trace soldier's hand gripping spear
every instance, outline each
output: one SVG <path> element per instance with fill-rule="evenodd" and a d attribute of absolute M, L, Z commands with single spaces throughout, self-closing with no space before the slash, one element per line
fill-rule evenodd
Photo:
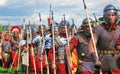
<path fill-rule="evenodd" d="M 96 64 L 100 64 L 100 63 L 97 51 L 95 41 L 93 32 L 90 22 L 88 13 L 87 8 L 87 7 L 84 0 L 83 1 L 84 7 L 87 19 L 88 19 L 88 23 L 90 30 L 91 37 L 93 44 L 95 55 L 97 60 L 95 62 Z M 99 74 L 102 74 L 101 69 L 99 69 Z"/>
<path fill-rule="evenodd" d="M 18 65 L 17 69 L 18 71 L 19 67 L 20 55 L 21 44 L 22 36 L 22 29 L 21 32 L 19 35 L 20 41 L 19 46 L 18 57 Z"/>

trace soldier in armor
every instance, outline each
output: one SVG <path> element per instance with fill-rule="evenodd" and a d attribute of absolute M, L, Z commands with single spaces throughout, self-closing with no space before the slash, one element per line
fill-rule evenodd
<path fill-rule="evenodd" d="M 48 57 L 49 66 L 50 70 L 50 74 L 54 74 L 54 70 L 56 67 L 56 66 L 53 61 L 54 61 L 53 49 L 52 42 L 53 44 L 52 37 L 52 24 L 50 24 L 50 29 L 49 27 L 50 34 L 45 36 L 47 37 L 44 39 L 46 39 L 45 46 L 47 51 Z M 58 23 L 54 21 L 54 35 L 55 37 L 59 35 L 59 30 Z"/>
<path fill-rule="evenodd" d="M 10 37 L 8 36 L 10 36 L 9 33 L 5 33 L 3 42 L 2 43 L 2 47 L 3 57 L 4 61 L 3 59 L 4 68 L 8 69 L 9 65 L 9 60 L 10 58 L 9 59 L 10 55 L 9 53 L 11 53 L 9 49 L 9 48 L 11 45 Z"/>
<path fill-rule="evenodd" d="M 38 35 L 35 27 L 34 28 L 32 28 L 32 40 L 31 40 L 31 44 L 30 44 L 30 68 L 33 74 L 36 69 L 37 73 L 46 73 L 46 63 L 45 64 L 46 60 L 45 59 L 46 56 L 45 55 L 43 50 L 44 50 L 44 42 L 43 42 L 44 40 L 43 39 L 44 39 L 44 37 L 43 38 L 40 35 Z M 42 53 L 40 49 L 42 48 Z M 41 65 L 43 65 L 41 66 Z M 42 47 L 43 47 L 43 48 Z"/>
<path fill-rule="evenodd" d="M 95 33 L 93 34 L 95 43 L 96 45 L 99 56 L 99 58 L 96 57 L 96 52 L 94 47 L 93 46 L 93 42 L 91 38 L 89 45 L 89 49 L 90 53 L 93 58 L 94 62 L 98 65 L 101 65 L 102 73 L 105 74 L 120 74 L 120 69 L 117 67 L 116 60 L 119 56 L 120 53 L 118 54 L 112 52 L 117 51 L 115 47 L 116 41 L 120 36 L 120 26 L 118 26 L 119 18 L 117 9 L 112 5 L 110 4 L 106 6 L 103 11 L 103 20 L 104 20 L 102 24 L 95 27 Z"/>
<path fill-rule="evenodd" d="M 34 73 L 36 70 L 37 72 L 37 66 L 36 59 L 35 58 L 38 53 L 38 50 L 36 49 L 38 44 L 37 43 L 35 39 L 38 35 L 37 36 L 37 31 L 35 27 L 33 26 L 34 27 L 29 27 L 29 31 L 30 31 L 28 34 L 28 38 L 30 39 L 27 39 L 31 42 L 28 42 L 29 44 L 28 43 L 30 51 L 29 52 L 29 63 L 31 72 Z"/>
<path fill-rule="evenodd" d="M 28 45 L 30 42 L 29 36 L 28 38 L 30 31 L 29 33 L 26 29 L 23 36 L 23 39 L 21 41 L 21 58 L 22 62 L 21 60 L 22 73 L 24 74 L 28 73 L 27 72 L 26 68 L 27 70 L 27 66 L 29 70 L 29 45 Z"/>
<path fill-rule="evenodd" d="M 59 44 L 58 49 L 58 65 L 57 66 L 60 71 L 59 70 L 60 74 L 63 72 L 65 72 L 65 74 L 69 74 L 68 73 L 70 74 L 71 73 L 71 69 L 69 68 L 69 64 L 67 64 L 72 62 L 72 60 L 70 60 L 71 56 L 68 56 L 67 48 L 69 41 L 71 38 L 69 30 L 70 24 L 65 18 L 65 15 L 64 18 L 60 23 L 60 34 L 59 32 L 60 39 L 60 43 L 58 38 L 58 46 Z M 61 69 L 62 66 L 64 69 Z M 68 37 L 67 38 L 67 36 L 68 36 Z M 60 57 L 62 58 L 59 58 Z M 64 58 L 63 59 L 63 57 L 64 57 Z"/>
<path fill-rule="evenodd" d="M 18 55 L 19 51 L 17 50 L 19 50 L 20 36 L 21 30 L 20 26 L 12 26 L 10 29 L 12 36 L 11 35 L 12 48 L 10 49 L 12 49 L 11 53 L 12 59 L 13 67 L 15 71 L 15 73 L 17 73 L 18 67 L 18 57 L 19 59 Z"/>
<path fill-rule="evenodd" d="M 53 55 L 54 57 L 53 52 L 53 48 L 50 49 L 48 53 L 49 56 L 51 60 L 51 64 L 54 69 L 56 66 L 57 73 L 60 74 L 68 74 L 68 67 L 67 63 L 66 52 L 67 38 L 66 34 L 65 25 L 66 25 L 68 29 L 69 25 L 69 22 L 65 20 L 62 20 L 60 23 L 60 29 L 59 27 L 60 32 L 58 32 L 58 28 L 54 27 L 55 29 L 55 34 L 54 32 L 55 36 L 55 50 L 56 64 L 54 64 L 53 59 L 54 61 Z"/>
<path fill-rule="evenodd" d="M 70 47 L 71 53 L 75 47 L 76 49 L 76 50 L 78 57 L 78 65 L 77 72 L 75 73 L 80 74 L 93 74 L 94 72 L 94 64 L 88 50 L 88 44 L 90 40 L 91 36 L 88 22 L 88 18 L 85 18 L 82 22 L 81 29 L 82 30 L 78 32 L 77 35 L 72 38 L 70 42 Z M 89 18 L 90 24 L 91 25 L 93 30 L 94 30 L 93 21 L 91 18 Z"/>

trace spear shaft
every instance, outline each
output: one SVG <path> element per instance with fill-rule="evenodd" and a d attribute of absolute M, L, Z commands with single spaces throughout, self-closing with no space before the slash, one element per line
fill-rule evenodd
<path fill-rule="evenodd" d="M 53 16 L 53 10 L 52 13 L 52 39 L 53 45 L 52 43 L 53 47 L 53 57 L 54 59 L 53 62 L 55 66 L 55 47 L 54 34 L 54 23 L 53 19 L 54 21 Z M 54 74 L 56 74 L 56 67 L 54 70 Z"/>
<path fill-rule="evenodd" d="M 84 7 L 87 19 L 88 19 L 88 23 L 90 30 L 91 37 L 93 42 L 94 51 L 97 59 L 98 59 L 99 59 L 97 51 L 95 42 L 92 29 L 89 18 L 87 7 L 85 3 L 85 0 L 83 0 Z M 101 69 L 100 72 L 99 70 L 100 74 L 102 74 Z M 98 60 L 97 61 L 96 63 L 98 63 Z"/>

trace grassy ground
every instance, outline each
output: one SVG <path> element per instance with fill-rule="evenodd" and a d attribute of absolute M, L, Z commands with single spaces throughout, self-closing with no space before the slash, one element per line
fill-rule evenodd
<path fill-rule="evenodd" d="M 14 70 L 10 68 L 9 67 L 7 71 L 4 67 L 0 67 L 0 74 L 15 74 L 15 70 Z M 21 74 L 21 65 L 19 65 L 19 68 L 17 72 L 19 74 Z"/>

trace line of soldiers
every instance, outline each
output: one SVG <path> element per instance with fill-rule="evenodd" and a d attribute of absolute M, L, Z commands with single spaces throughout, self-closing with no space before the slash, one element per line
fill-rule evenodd
<path fill-rule="evenodd" d="M 46 32 L 45 27 L 46 29 L 45 25 L 41 25 L 36 27 L 27 26 L 25 30 L 21 30 L 19 26 L 13 26 L 10 30 L 11 33 L 5 33 L 3 37 L 2 38 L 2 34 L 0 34 L 1 39 L 0 52 L 0 66 L 3 66 L 6 70 L 7 71 L 9 67 L 15 70 L 15 74 L 17 74 L 19 63 L 23 64 L 22 65 L 22 74 L 101 74 L 99 73 L 106 74 L 120 74 L 120 24 L 120 20 L 119 15 L 117 10 L 114 6 L 110 4 L 105 7 L 103 13 L 103 21 L 102 25 L 94 26 L 94 21 L 90 18 L 86 18 L 82 21 L 82 25 L 80 27 L 77 32 L 76 26 L 74 24 L 70 26 L 69 22 L 64 18 L 60 23 L 58 23 L 52 20 L 52 22 L 49 27 L 51 27 Z M 71 56 L 73 51 L 76 51 L 77 61 L 77 65 L 75 70 L 74 65 L 73 63 L 72 65 L 72 60 Z M 89 26 L 89 22 L 92 28 L 93 34 L 95 41 L 92 40 Z M 99 57 L 97 57 L 96 52 L 97 52 Z M 96 47 L 94 47 L 94 42 L 96 46 Z M 95 52 L 95 48 L 98 50 L 96 51 Z M 39 28 L 38 30 L 36 29 Z"/>

